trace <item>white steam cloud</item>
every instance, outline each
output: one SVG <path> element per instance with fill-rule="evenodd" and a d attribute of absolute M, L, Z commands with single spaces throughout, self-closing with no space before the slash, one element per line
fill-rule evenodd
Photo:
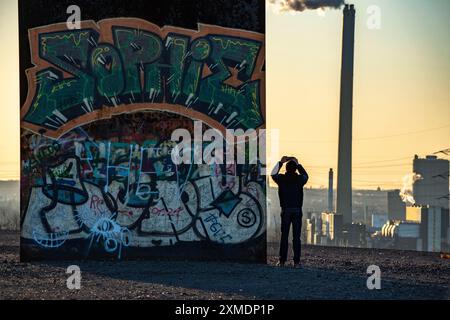
<path fill-rule="evenodd" d="M 410 173 L 412 174 L 405 175 L 403 178 L 403 185 L 401 189 L 399 194 L 402 199 L 402 201 L 408 204 L 414 205 L 415 204 L 415 200 L 413 196 L 413 184 L 417 181 L 423 179 L 423 178 L 420 174 L 414 173 Z"/>

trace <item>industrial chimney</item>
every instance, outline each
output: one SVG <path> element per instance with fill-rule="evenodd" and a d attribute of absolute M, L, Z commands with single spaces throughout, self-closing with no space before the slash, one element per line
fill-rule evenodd
<path fill-rule="evenodd" d="M 340 99 L 339 128 L 339 133 L 337 191 L 337 206 L 336 213 L 343 216 L 343 223 L 347 224 L 352 222 L 352 134 L 352 111 L 353 89 L 354 50 L 355 11 L 354 5 L 346 5 L 344 6 L 343 17 L 343 28 L 342 53 Z"/>
<path fill-rule="evenodd" d="M 329 176 L 328 193 L 328 212 L 333 212 L 333 170 L 331 167 L 329 170 Z"/>

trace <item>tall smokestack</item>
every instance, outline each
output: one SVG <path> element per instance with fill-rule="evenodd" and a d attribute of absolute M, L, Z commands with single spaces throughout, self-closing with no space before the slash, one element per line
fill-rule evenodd
<path fill-rule="evenodd" d="M 328 212 L 333 212 L 333 170 L 331 167 L 329 170 L 329 177 L 328 194 Z"/>
<path fill-rule="evenodd" d="M 336 212 L 343 215 L 343 220 L 344 224 L 352 222 L 352 163 L 352 111 L 353 89 L 354 50 L 355 11 L 354 5 L 345 5 L 343 13 L 343 29 L 342 52 L 340 105 L 339 124 L 338 170 L 337 193 L 337 208 Z"/>

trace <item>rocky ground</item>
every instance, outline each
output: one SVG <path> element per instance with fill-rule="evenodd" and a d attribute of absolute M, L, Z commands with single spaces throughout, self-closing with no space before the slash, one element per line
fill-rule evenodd
<path fill-rule="evenodd" d="M 386 250 L 337 248 L 304 246 L 303 251 L 303 268 L 294 270 L 292 267 L 276 268 L 276 245 L 269 245 L 268 265 L 210 262 L 164 261 L 125 261 L 121 262 L 73 261 L 19 263 L 19 237 L 17 232 L 0 231 L 0 299 L 446 299 L 450 299 L 450 260 L 440 258 L 439 254 Z M 81 290 L 68 290 L 66 284 L 66 267 L 72 264 L 80 265 L 82 275 Z M 378 265 L 381 270 L 381 290 L 368 290 L 366 285 L 367 277 L 366 270 L 369 265 Z"/>

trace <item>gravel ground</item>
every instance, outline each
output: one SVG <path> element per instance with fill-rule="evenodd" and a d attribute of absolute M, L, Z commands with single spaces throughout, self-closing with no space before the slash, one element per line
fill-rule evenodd
<path fill-rule="evenodd" d="M 250 264 L 207 262 L 169 261 L 133 261 L 113 262 L 91 261 L 48 261 L 29 263 L 19 263 L 19 236 L 17 232 L 0 231 L 0 299 L 446 299 L 450 299 L 450 260 L 441 259 L 439 254 L 388 250 L 336 248 L 303 246 L 303 269 L 294 269 L 292 267 L 276 268 L 276 245 L 269 245 L 268 264 Z M 69 290 L 66 286 L 66 267 L 72 264 L 80 265 L 82 275 L 81 290 Z M 368 290 L 366 286 L 366 268 L 373 263 L 381 268 L 381 290 Z"/>

